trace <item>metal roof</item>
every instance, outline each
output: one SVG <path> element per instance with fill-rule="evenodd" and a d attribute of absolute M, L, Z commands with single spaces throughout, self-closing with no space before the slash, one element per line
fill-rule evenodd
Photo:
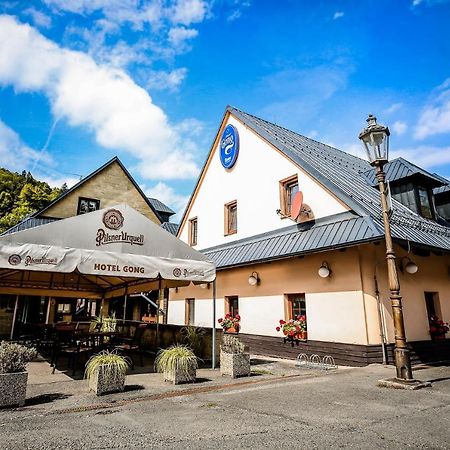
<path fill-rule="evenodd" d="M 1 236 L 32 228 L 52 222 L 60 219 L 44 217 L 32 217 L 28 216 L 20 222 L 7 230 L 0 235 Z"/>
<path fill-rule="evenodd" d="M 438 187 L 445 184 L 440 178 L 424 170 L 403 158 L 399 157 L 387 163 L 384 168 L 387 180 L 391 182 L 411 177 L 421 177 L 429 187 Z M 372 167 L 363 173 L 369 183 L 374 186 L 378 184 L 376 178 L 374 169 Z"/>
<path fill-rule="evenodd" d="M 449 192 L 450 190 L 450 180 L 447 179 L 439 175 L 434 173 L 433 175 L 437 178 L 442 181 L 443 185 L 443 186 L 436 188 L 433 191 L 434 195 L 438 195 L 443 193 L 445 192 Z"/>
<path fill-rule="evenodd" d="M 298 224 L 245 239 L 202 250 L 205 255 L 216 264 L 218 269 L 223 268 L 296 256 L 303 254 L 339 248 L 382 239 L 383 235 L 379 230 L 375 228 L 368 217 L 359 217 L 352 213 L 343 213 L 318 221 L 314 224 L 308 223 Z"/>
<path fill-rule="evenodd" d="M 165 222 L 161 224 L 162 229 L 163 228 L 170 233 L 176 236 L 178 231 L 179 224 L 172 223 L 170 222 Z"/>
<path fill-rule="evenodd" d="M 157 212 L 161 212 L 169 215 L 173 215 L 176 213 L 172 209 L 159 200 L 155 198 L 152 198 L 148 197 L 149 202 L 151 203 L 153 207 Z"/>
<path fill-rule="evenodd" d="M 370 185 L 363 174 L 371 167 L 367 161 L 274 124 L 229 106 L 227 110 L 249 128 L 278 149 L 288 158 L 315 178 L 332 192 L 353 210 L 359 217 L 370 221 L 376 235 L 383 235 L 384 231 L 378 190 Z M 420 216 L 396 200 L 392 199 L 393 210 L 391 218 L 393 238 L 399 241 L 407 241 L 423 246 L 436 249 L 450 251 L 450 229 L 435 222 Z M 341 239 L 348 244 L 352 243 L 352 235 L 338 235 L 335 239 Z M 338 226 L 333 229 L 327 229 L 332 234 L 337 232 Z M 329 238 L 334 242 L 335 236 Z M 313 241 L 314 245 L 320 243 Z"/>

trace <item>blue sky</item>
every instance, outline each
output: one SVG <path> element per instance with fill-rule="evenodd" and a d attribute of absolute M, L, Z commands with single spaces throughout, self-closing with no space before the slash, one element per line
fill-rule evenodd
<path fill-rule="evenodd" d="M 25 169 L 55 185 L 73 183 L 117 154 L 149 195 L 156 196 L 178 211 L 184 207 L 214 137 L 227 104 L 231 105 L 347 151 L 363 156 L 357 136 L 369 111 L 391 128 L 391 157 L 401 155 L 429 170 L 450 178 L 450 0 L 280 1 L 258 0 L 65 0 L 11 1 L 0 3 L 0 165 L 19 171 Z"/>

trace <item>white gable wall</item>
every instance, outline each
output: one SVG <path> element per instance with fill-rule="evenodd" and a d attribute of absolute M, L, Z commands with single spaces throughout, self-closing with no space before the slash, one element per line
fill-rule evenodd
<path fill-rule="evenodd" d="M 188 220 L 194 217 L 198 217 L 198 245 L 194 248 L 201 249 L 244 238 L 276 229 L 286 227 L 294 223 L 289 219 L 281 219 L 276 210 L 280 208 L 279 181 L 293 175 L 298 174 L 299 188 L 304 194 L 304 203 L 311 207 L 316 219 L 349 210 L 313 179 L 253 132 L 232 116 L 229 116 L 227 123 L 234 125 L 239 132 L 240 146 L 239 155 L 233 168 L 227 171 L 220 163 L 219 141 L 214 150 L 211 162 L 208 167 L 179 236 L 183 241 L 188 242 Z M 224 204 L 237 199 L 238 232 L 224 237 Z"/>

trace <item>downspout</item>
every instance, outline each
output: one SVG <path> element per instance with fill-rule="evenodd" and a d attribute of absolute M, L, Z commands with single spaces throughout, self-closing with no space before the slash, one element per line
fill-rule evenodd
<path fill-rule="evenodd" d="M 212 334 L 212 350 L 211 348 L 212 356 L 212 369 L 215 369 L 216 363 L 216 330 L 215 326 L 216 322 L 216 278 L 213 282 L 213 313 Z"/>
<path fill-rule="evenodd" d="M 13 340 L 15 326 L 18 308 L 19 299 L 19 295 L 16 295 L 16 297 L 13 315 L 12 322 L 11 330 L 10 335 L 10 340 Z"/>
<path fill-rule="evenodd" d="M 382 351 L 383 365 L 387 366 L 387 353 L 386 344 L 385 325 L 385 321 L 383 309 L 380 298 L 377 277 L 375 272 L 374 276 L 375 298 L 376 296 L 378 314 L 379 322 L 380 335 Z M 376 266 L 375 269 L 376 272 Z"/>

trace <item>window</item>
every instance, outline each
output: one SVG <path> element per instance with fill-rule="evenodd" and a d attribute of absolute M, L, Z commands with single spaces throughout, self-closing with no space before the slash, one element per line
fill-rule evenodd
<path fill-rule="evenodd" d="M 430 322 L 431 317 L 437 317 L 441 319 L 442 319 L 441 314 L 438 293 L 432 292 L 425 292 L 424 294 L 428 320 Z"/>
<path fill-rule="evenodd" d="M 291 208 L 293 199 L 295 195 L 298 191 L 298 178 L 297 174 L 280 181 L 280 200 L 281 212 L 282 216 L 289 216 L 291 212 Z"/>
<path fill-rule="evenodd" d="M 100 209 L 100 200 L 96 199 L 80 197 L 79 196 L 78 203 L 77 215 L 83 214 L 98 210 Z"/>
<path fill-rule="evenodd" d="M 189 220 L 189 245 L 193 246 L 197 245 L 198 227 L 198 221 L 197 217 L 196 217 Z"/>
<path fill-rule="evenodd" d="M 448 203 L 441 202 L 437 203 L 436 201 L 436 208 L 438 212 L 439 215 L 443 218 L 448 221 L 450 221 L 450 201 L 446 202 Z"/>
<path fill-rule="evenodd" d="M 185 324 L 188 325 L 194 325 L 195 321 L 195 299 L 193 298 L 187 298 L 185 302 Z"/>
<path fill-rule="evenodd" d="M 435 217 L 431 191 L 423 187 L 414 184 L 412 182 L 391 187 L 391 191 L 392 197 L 413 211 L 422 216 L 427 218 L 434 219 Z"/>
<path fill-rule="evenodd" d="M 237 231 L 237 202 L 236 200 L 229 203 L 225 204 L 224 208 L 225 210 L 225 235 L 235 234 Z"/>
<path fill-rule="evenodd" d="M 287 309 L 286 314 L 287 319 L 293 319 L 300 315 L 306 315 L 306 301 L 304 292 L 299 294 L 290 294 L 287 296 L 286 309 Z"/>
<path fill-rule="evenodd" d="M 239 305 L 238 296 L 228 296 L 230 297 L 226 297 L 226 311 L 224 312 L 231 314 L 232 316 L 236 316 L 239 312 Z"/>

